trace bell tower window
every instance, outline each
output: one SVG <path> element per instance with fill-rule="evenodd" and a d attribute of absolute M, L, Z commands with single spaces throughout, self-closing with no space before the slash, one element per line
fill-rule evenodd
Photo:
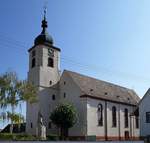
<path fill-rule="evenodd" d="M 32 52 L 32 64 L 31 62 L 32 65 L 31 66 L 32 68 L 35 67 L 36 63 L 35 57 L 36 55 L 36 51 L 34 49 Z"/>
<path fill-rule="evenodd" d="M 35 66 L 36 61 L 34 57 L 32 60 L 32 68 L 35 67 Z"/>
<path fill-rule="evenodd" d="M 48 67 L 54 67 L 54 62 L 53 58 L 49 57 L 48 60 Z"/>

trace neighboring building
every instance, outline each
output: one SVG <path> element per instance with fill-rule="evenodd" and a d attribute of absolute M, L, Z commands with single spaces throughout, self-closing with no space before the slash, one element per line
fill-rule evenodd
<path fill-rule="evenodd" d="M 35 39 L 33 47 L 29 49 L 29 65 L 28 80 L 38 87 L 38 102 L 31 105 L 32 104 L 27 103 L 26 129 L 26 133 L 35 135 L 37 132 L 38 112 L 42 113 L 44 124 L 47 129 L 47 134 L 58 134 L 58 130 L 51 122 L 49 118 L 51 113 L 60 102 L 68 102 L 73 104 L 77 110 L 79 117 L 78 121 L 74 127 L 69 130 L 69 136 L 84 138 L 90 136 L 95 136 L 99 140 L 111 140 L 138 139 L 139 135 L 138 117 L 136 117 L 133 113 L 140 99 L 134 91 L 117 85 L 96 79 L 73 72 L 66 70 L 61 74 L 59 66 L 60 64 L 60 49 L 54 46 L 52 37 L 48 34 L 46 30 L 47 26 L 47 22 L 45 16 L 42 22 L 42 33 Z"/>
<path fill-rule="evenodd" d="M 139 109 L 140 125 L 140 135 L 143 139 L 144 138 L 148 136 L 150 136 L 150 89 L 148 89 L 148 90 L 141 100 L 139 104 Z"/>

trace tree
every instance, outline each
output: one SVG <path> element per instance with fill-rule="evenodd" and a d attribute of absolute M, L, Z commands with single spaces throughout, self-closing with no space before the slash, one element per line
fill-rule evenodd
<path fill-rule="evenodd" d="M 17 75 L 16 72 L 7 72 L 0 76 L 0 105 L 3 110 L 2 118 L 3 118 L 4 120 L 6 115 L 6 118 L 11 120 L 10 131 L 11 134 L 13 131 L 13 124 L 18 117 L 16 113 L 15 114 L 15 110 L 18 106 L 19 105 L 24 102 L 27 101 L 31 103 L 33 103 L 37 101 L 36 96 L 36 88 L 31 84 L 26 81 L 22 80 L 19 80 Z M 10 109 L 10 111 L 7 111 L 7 109 Z M 4 115 L 5 112 L 5 116 Z"/>
<path fill-rule="evenodd" d="M 76 123 L 77 119 L 77 114 L 76 110 L 73 105 L 65 103 L 63 104 L 61 104 L 57 106 L 55 110 L 51 113 L 50 118 L 53 124 L 54 124 L 60 129 L 61 137 L 63 138 L 68 136 L 68 132 L 69 128 L 74 127 L 72 126 Z"/>

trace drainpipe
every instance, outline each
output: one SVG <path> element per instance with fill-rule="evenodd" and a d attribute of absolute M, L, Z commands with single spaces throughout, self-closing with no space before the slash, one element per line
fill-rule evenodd
<path fill-rule="evenodd" d="M 120 104 L 119 102 L 118 108 L 119 106 L 118 113 L 118 130 L 119 140 L 121 140 L 121 128 L 120 130 L 121 126 L 120 123 L 121 125 L 120 120 Z M 117 97 L 120 102 L 120 100 L 120 96 L 118 95 Z"/>
<path fill-rule="evenodd" d="M 132 129 L 133 135 L 131 136 L 135 137 L 135 131 L 134 133 L 135 129 L 135 120 L 136 116 L 133 116 L 133 123 L 132 121 L 133 125 L 132 127 L 134 128 Z"/>
<path fill-rule="evenodd" d="M 132 139 L 132 115 L 130 115 L 130 139 Z"/>
<path fill-rule="evenodd" d="M 107 101 L 105 101 L 105 140 L 107 141 L 108 140 L 107 131 Z"/>
<path fill-rule="evenodd" d="M 119 103 L 118 116 L 118 130 L 119 136 L 119 140 L 121 140 L 121 134 L 120 129 L 121 131 L 120 126 L 120 105 Z"/>

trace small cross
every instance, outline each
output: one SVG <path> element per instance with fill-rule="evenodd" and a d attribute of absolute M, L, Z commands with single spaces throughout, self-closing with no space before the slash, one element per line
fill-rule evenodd
<path fill-rule="evenodd" d="M 44 18 L 46 18 L 46 14 L 47 10 L 48 1 L 45 1 L 44 6 Z"/>

